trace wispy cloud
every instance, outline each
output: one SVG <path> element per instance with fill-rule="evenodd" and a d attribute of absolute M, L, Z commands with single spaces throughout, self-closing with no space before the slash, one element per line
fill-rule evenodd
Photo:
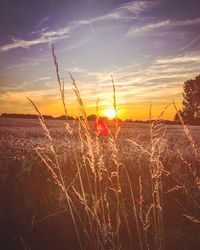
<path fill-rule="evenodd" d="M 50 17 L 49 16 L 45 16 L 41 18 L 41 19 L 36 26 L 36 28 L 38 28 L 42 26 L 50 20 Z"/>
<path fill-rule="evenodd" d="M 75 67 L 71 68 L 66 68 L 66 71 L 72 73 L 82 73 L 87 72 L 87 69 L 79 67 Z"/>
<path fill-rule="evenodd" d="M 132 37 L 132 36 L 148 34 L 152 33 L 155 31 L 162 29 L 169 29 L 175 27 L 180 27 L 192 25 L 199 25 L 200 23 L 200 18 L 195 18 L 197 19 L 183 20 L 164 20 L 157 22 L 149 24 L 145 24 L 145 25 L 139 27 L 135 27 L 135 26 L 129 29 L 127 33 L 127 36 Z"/>
<path fill-rule="evenodd" d="M 0 95 L 0 100 L 3 101 L 9 101 L 13 103 L 14 102 L 23 104 L 27 103 L 26 95 L 27 96 L 31 98 L 35 101 L 41 101 L 45 99 L 45 101 L 47 97 L 52 100 L 58 98 L 58 95 L 55 95 L 55 93 L 58 93 L 58 89 L 55 88 L 54 90 L 53 88 L 44 92 L 43 90 L 27 91 L 29 90 L 19 92 L 14 90 L 12 91 L 7 91 L 4 93 Z"/>
<path fill-rule="evenodd" d="M 35 82 L 38 82 L 50 80 L 52 78 L 49 76 L 43 76 L 45 77 L 41 77 L 35 80 Z"/>
<path fill-rule="evenodd" d="M 110 75 L 112 73 L 114 77 L 116 87 L 119 106 L 124 108 L 136 105 L 143 105 L 143 107 L 148 107 L 148 104 L 152 101 L 162 106 L 170 102 L 174 98 L 181 104 L 182 83 L 186 80 L 193 78 L 198 74 L 200 65 L 200 54 L 185 54 L 177 57 L 166 57 L 155 59 L 155 60 L 145 64 L 135 64 L 123 67 L 116 68 L 111 71 L 95 72 L 91 72 L 85 69 L 75 67 L 75 68 L 66 69 L 75 72 L 83 72 L 82 77 L 77 76 L 76 79 L 83 99 L 87 107 L 94 110 L 96 100 L 100 96 L 100 106 L 102 103 L 102 107 L 112 107 L 112 85 Z M 59 106 L 59 91 L 55 84 L 52 84 L 51 88 L 43 90 L 41 89 L 30 90 L 26 89 L 3 89 L 3 91 L 0 95 L 0 101 L 4 103 L 4 105 L 11 103 L 21 108 L 27 106 L 25 96 L 29 96 L 41 107 L 45 107 L 48 111 L 50 106 L 55 104 Z M 70 83 L 66 85 L 66 93 L 67 101 L 70 107 L 75 106 L 75 97 L 72 90 L 72 86 Z M 47 80 L 48 76 L 42 76 L 38 80 L 43 81 Z M 69 78 L 66 82 L 70 82 Z"/>
<path fill-rule="evenodd" d="M 104 105 L 111 105 L 112 95 L 112 84 L 110 75 L 113 74 L 120 103 L 126 105 L 127 102 L 138 103 L 152 101 L 157 101 L 164 102 L 170 101 L 175 97 L 179 96 L 181 99 L 182 86 L 183 82 L 194 77 L 198 74 L 200 65 L 200 54 L 185 54 L 177 57 L 164 57 L 156 59 L 155 60 L 145 64 L 134 64 L 127 67 L 122 67 L 107 71 L 99 72 L 91 72 L 87 69 L 78 67 L 70 68 L 66 68 L 67 71 L 71 71 L 73 73 L 83 73 L 80 75 L 75 76 L 82 95 L 89 106 L 94 106 L 97 98 L 99 97 Z M 11 90 L 10 88 L 4 89 L 4 95 L 0 97 L 1 100 L 9 100 L 12 102 L 28 95 L 34 99 L 43 98 L 47 95 L 51 95 L 51 99 L 59 99 L 59 95 L 58 88 L 55 88 L 56 85 L 52 83 L 51 89 L 45 89 L 45 91 L 40 89 L 32 91 L 28 90 L 21 90 L 20 92 L 16 89 Z M 68 101 L 73 102 L 74 97 L 71 84 L 66 84 L 67 97 Z M 37 79 L 37 81 L 48 81 L 50 77 L 48 76 L 44 76 Z M 66 80 L 70 83 L 70 78 Z M 17 93 L 19 94 L 17 98 Z"/>
<path fill-rule="evenodd" d="M 32 46 L 40 44 L 49 43 L 63 38 L 67 38 L 73 29 L 74 30 L 76 27 L 75 23 L 74 25 L 68 25 L 67 27 L 54 31 L 45 31 L 37 38 L 33 40 L 14 39 L 12 39 L 12 42 L 8 44 L 1 47 L 0 46 L 0 51 L 4 52 L 8 51 L 12 49 L 21 48 L 28 48 Z"/>
<path fill-rule="evenodd" d="M 118 96 L 121 104 L 126 105 L 127 102 L 138 103 L 152 101 L 157 101 L 161 103 L 165 102 L 166 103 L 177 97 L 181 100 L 182 86 L 183 82 L 196 76 L 198 73 L 200 65 L 200 55 L 190 54 L 186 55 L 181 55 L 177 57 L 165 57 L 157 59 L 153 61 L 148 64 L 134 65 L 128 67 L 120 68 L 111 72 L 88 72 L 88 77 L 93 79 L 93 84 L 95 83 L 96 87 L 96 97 L 100 96 L 102 101 L 107 104 L 112 98 L 112 92 L 110 74 L 112 73 L 114 77 Z M 85 90 L 85 94 L 89 94 L 89 90 Z M 91 85 L 92 81 L 88 80 Z"/>
<path fill-rule="evenodd" d="M 119 5 L 121 6 L 108 13 L 94 18 L 88 19 L 86 19 L 78 21 L 79 24 L 91 24 L 95 22 L 111 20 L 127 20 L 136 19 L 140 13 L 161 3 L 158 1 L 131 1 L 131 2 L 123 4 Z"/>
<path fill-rule="evenodd" d="M 200 36 L 197 37 L 189 42 L 190 43 L 185 44 L 184 46 L 180 48 L 180 51 L 183 51 L 189 48 L 200 40 Z"/>
<path fill-rule="evenodd" d="M 109 13 L 99 16 L 92 18 L 79 20 L 75 20 L 70 22 L 64 27 L 56 30 L 48 31 L 45 28 L 37 38 L 31 40 L 17 39 L 13 38 L 10 43 L 7 44 L 0 47 L 0 51 L 3 52 L 18 48 L 28 48 L 35 45 L 54 42 L 54 41 L 69 37 L 70 33 L 78 28 L 83 25 L 91 25 L 96 22 L 100 22 L 112 20 L 129 20 L 137 18 L 137 17 L 139 13 L 148 9 L 158 4 L 158 1 L 131 1 L 131 2 L 120 5 L 120 6 Z M 40 21 L 43 23 L 48 20 L 48 17 L 46 17 Z"/>
<path fill-rule="evenodd" d="M 178 66 L 180 65 L 177 65 L 181 63 L 184 64 L 192 63 L 192 62 L 200 64 L 200 55 L 196 54 L 197 55 L 189 54 L 187 55 L 181 55 L 176 57 L 172 57 L 161 59 L 156 60 L 156 63 L 159 64 L 175 64 Z"/>
<path fill-rule="evenodd" d="M 78 48 L 88 43 L 91 39 L 92 38 L 88 37 L 84 39 L 81 39 L 83 40 L 76 42 L 78 43 L 73 43 L 73 44 L 66 47 L 63 51 L 63 52 L 67 52 Z"/>

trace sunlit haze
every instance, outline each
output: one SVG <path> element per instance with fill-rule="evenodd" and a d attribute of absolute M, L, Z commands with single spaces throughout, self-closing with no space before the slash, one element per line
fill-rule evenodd
<path fill-rule="evenodd" d="M 67 108 L 70 115 L 78 115 L 78 110 L 69 72 L 73 75 L 80 90 L 88 115 L 95 113 L 97 100 L 99 97 L 99 108 L 102 114 L 105 110 L 107 117 L 112 118 L 111 109 L 113 103 L 112 82 L 111 75 L 113 75 L 116 87 L 116 97 L 121 119 L 148 119 L 150 104 L 152 108 L 152 115 L 156 117 L 165 107 L 174 100 L 180 107 L 182 100 L 182 86 L 183 82 L 194 77 L 199 74 L 200 64 L 200 1 L 191 0 L 173 1 L 148 1 L 90 0 L 64 1 L 60 0 L 28 1 L 22 1 L 0 0 L 0 7 L 0 113 L 35 113 L 26 97 L 31 98 L 43 114 L 62 115 L 63 109 L 59 94 L 59 90 L 51 52 L 51 44 L 54 44 L 57 57 L 59 64 L 61 77 L 65 79 L 66 97 Z M 171 105 L 165 113 L 165 119 L 173 119 L 175 111 Z"/>

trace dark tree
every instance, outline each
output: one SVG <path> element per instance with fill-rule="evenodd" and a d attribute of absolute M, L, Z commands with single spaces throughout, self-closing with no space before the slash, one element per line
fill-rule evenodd
<path fill-rule="evenodd" d="M 181 115 L 185 123 L 190 124 L 200 124 L 200 75 L 194 79 L 184 82 L 183 89 L 183 107 L 181 111 L 180 110 L 180 115 Z M 176 113 L 175 120 L 179 119 L 178 118 L 178 115 Z"/>
<path fill-rule="evenodd" d="M 97 118 L 97 116 L 93 114 L 88 116 L 87 115 L 87 119 L 91 121 L 95 121 Z"/>

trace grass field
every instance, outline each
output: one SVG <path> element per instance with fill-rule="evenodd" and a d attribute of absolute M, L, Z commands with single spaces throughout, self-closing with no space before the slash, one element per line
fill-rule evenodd
<path fill-rule="evenodd" d="M 73 132 L 66 130 L 64 121 L 47 120 L 42 128 L 39 120 L 0 118 L 0 186 L 1 194 L 0 198 L 1 242 L 2 249 L 50 249 L 54 250 L 65 249 L 184 249 L 199 249 L 200 231 L 200 206 L 199 165 L 200 127 L 193 126 L 188 129 L 180 125 L 166 125 L 161 121 L 157 121 L 151 124 L 122 123 L 119 132 L 112 128 L 112 133 L 107 136 L 96 136 L 93 129 L 94 125 L 91 121 L 87 128 L 81 123 L 72 121 L 68 124 Z"/>

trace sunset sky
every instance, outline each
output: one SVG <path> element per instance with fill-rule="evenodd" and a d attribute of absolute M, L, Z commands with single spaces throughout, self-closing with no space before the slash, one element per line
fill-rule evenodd
<path fill-rule="evenodd" d="M 51 44 L 54 44 L 60 68 L 60 75 L 65 78 L 66 90 L 66 101 L 69 114 L 74 115 L 78 113 L 76 102 L 68 72 L 71 72 L 76 80 L 87 108 L 88 114 L 95 113 L 96 99 L 100 98 L 99 106 L 101 110 L 112 107 L 112 82 L 110 77 L 112 73 L 116 86 L 118 105 L 121 118 L 142 119 L 148 118 L 149 107 L 152 102 L 152 112 L 155 117 L 174 99 L 180 107 L 182 95 L 181 96 L 183 82 L 200 74 L 200 0 L 135 1 L 103 0 L 45 0 L 41 1 L 35 0 L 0 0 L 0 113 L 35 113 L 26 97 L 30 97 L 44 114 L 61 115 L 63 111 L 51 52 Z M 166 113 L 165 118 L 172 120 L 175 112 L 172 106 Z"/>

